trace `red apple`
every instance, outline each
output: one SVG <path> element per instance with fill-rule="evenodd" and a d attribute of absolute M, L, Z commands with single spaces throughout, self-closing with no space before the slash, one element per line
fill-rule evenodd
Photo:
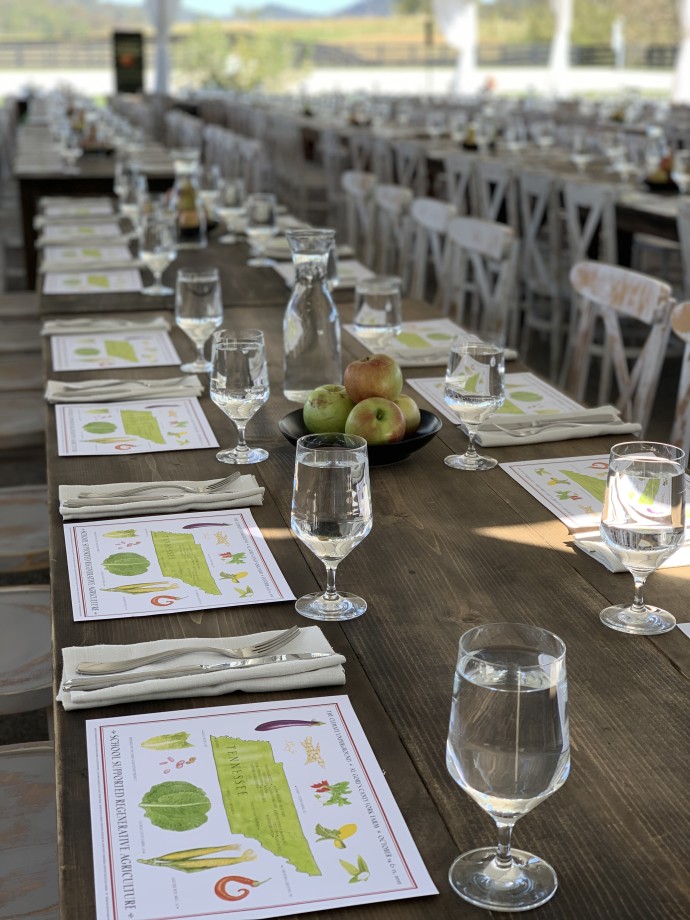
<path fill-rule="evenodd" d="M 403 385 L 403 377 L 401 369 L 394 359 L 384 354 L 372 354 L 347 365 L 344 374 L 344 384 L 350 398 L 356 403 L 371 397 L 379 397 L 389 400 L 394 400 L 399 396 Z"/>
<path fill-rule="evenodd" d="M 349 397 L 343 385 L 328 384 L 317 388 L 309 394 L 303 408 L 303 418 L 305 426 L 310 433 L 337 432 L 344 432 L 346 420 L 354 406 L 353 402 Z"/>
<path fill-rule="evenodd" d="M 393 401 L 378 397 L 369 397 L 356 404 L 348 416 L 345 426 L 345 433 L 362 437 L 371 445 L 393 443 L 403 440 L 405 433 L 405 417 L 401 409 Z"/>
<path fill-rule="evenodd" d="M 406 395 L 401 395 L 393 401 L 400 407 L 405 418 L 406 424 L 405 437 L 409 436 L 415 433 L 421 421 L 421 416 L 419 408 L 414 399 Z"/>

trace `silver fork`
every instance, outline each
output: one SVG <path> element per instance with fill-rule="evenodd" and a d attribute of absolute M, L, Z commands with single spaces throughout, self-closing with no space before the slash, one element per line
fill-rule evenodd
<path fill-rule="evenodd" d="M 127 490 L 116 492 L 90 491 L 80 493 L 76 496 L 80 499 L 95 498 L 124 498 L 159 489 L 164 489 L 168 490 L 175 489 L 184 493 L 199 494 L 212 494 L 222 491 L 229 485 L 240 477 L 241 473 L 237 471 L 230 475 L 207 486 L 187 486 L 182 484 L 166 482 L 152 483 Z"/>
<path fill-rule="evenodd" d="M 507 426 L 503 426 L 492 421 L 491 426 L 501 432 L 516 438 L 529 437 L 542 431 L 554 428 L 573 428 L 575 429 L 587 426 L 601 424 L 615 424 L 621 420 L 610 416 L 591 416 L 591 418 L 580 420 L 541 422 L 518 427 Z"/>
<path fill-rule="evenodd" d="M 299 635 L 300 627 L 294 626 L 271 638 L 246 647 L 236 648 L 226 648 L 211 646 L 200 646 L 160 652 L 132 659 L 100 663 L 86 662 L 79 662 L 76 669 L 79 674 L 99 675 L 119 673 L 128 671 L 157 662 L 168 660 L 182 655 L 203 652 L 215 653 L 231 659 L 248 658 L 266 655 L 283 647 Z"/>

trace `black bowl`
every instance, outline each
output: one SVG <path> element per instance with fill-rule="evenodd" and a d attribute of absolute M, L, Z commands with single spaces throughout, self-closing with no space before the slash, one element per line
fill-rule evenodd
<path fill-rule="evenodd" d="M 426 445 L 440 430 L 442 423 L 440 418 L 431 412 L 422 409 L 420 425 L 414 434 L 396 443 L 380 445 L 368 445 L 369 464 L 375 466 L 395 463 L 405 459 L 411 454 Z M 297 409 L 283 417 L 278 423 L 280 430 L 290 443 L 295 444 L 299 438 L 310 433 L 304 424 L 302 409 Z"/>

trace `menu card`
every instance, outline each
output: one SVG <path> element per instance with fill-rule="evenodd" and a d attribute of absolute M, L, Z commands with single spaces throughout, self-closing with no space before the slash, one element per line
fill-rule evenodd
<path fill-rule="evenodd" d="M 47 272 L 44 280 L 43 293 L 48 295 L 67 294 L 85 294 L 123 292 L 139 292 L 142 287 L 142 279 L 141 274 L 138 270 L 128 269 L 109 270 L 111 271 Z"/>
<path fill-rule="evenodd" d="M 134 258 L 128 247 L 123 245 L 95 245 L 93 246 L 46 246 L 43 251 L 43 268 L 49 271 L 51 265 L 62 265 L 72 263 L 85 263 L 94 262 L 99 263 L 108 261 L 115 262 L 132 262 Z"/>
<path fill-rule="evenodd" d="M 149 405 L 140 400 L 105 404 L 97 407 L 93 403 L 77 404 L 59 404 L 55 405 L 58 448 L 59 456 L 117 455 L 218 447 L 218 443 L 197 399 L 189 398 L 152 398 Z"/>
<path fill-rule="evenodd" d="M 402 357 L 413 357 L 421 351 L 425 353 L 432 349 L 442 351 L 447 354 L 453 341 L 464 334 L 468 341 L 475 340 L 477 336 L 466 332 L 457 324 L 446 318 L 425 321 L 407 322 L 402 323 L 402 331 L 391 341 L 391 347 Z M 360 340 L 364 344 L 369 346 L 365 338 L 360 339 L 357 333 L 357 328 L 353 322 L 344 326 L 345 330 Z"/>
<path fill-rule="evenodd" d="M 289 600 L 295 598 L 248 509 L 228 510 L 121 518 L 64 525 L 74 621 L 93 620 L 171 613 Z"/>
<path fill-rule="evenodd" d="M 502 407 L 496 412 L 495 416 L 545 415 L 567 412 L 576 412 L 583 409 L 581 405 L 565 395 L 532 373 L 515 373 L 505 375 L 505 401 Z M 443 397 L 445 382 L 444 378 L 414 378 L 406 381 L 440 412 L 453 422 L 458 424 L 458 417 L 445 402 Z"/>
<path fill-rule="evenodd" d="M 95 238 L 114 237 L 122 236 L 121 228 L 117 223 L 97 222 L 99 223 L 67 224 L 59 223 L 46 225 L 43 230 L 43 237 L 45 241 L 54 240 L 87 240 L 91 237 Z"/>
<path fill-rule="evenodd" d="M 231 916 L 236 920 L 302 915 L 308 912 L 429 895 L 437 893 L 347 696 L 333 696 L 88 720 L 86 724 L 97 920 L 203 920 Z"/>
<path fill-rule="evenodd" d="M 107 198 L 101 199 L 85 199 L 83 204 L 76 200 L 71 203 L 46 204 L 43 210 L 43 214 L 49 218 L 60 218 L 73 217 L 78 218 L 96 216 L 111 215 L 113 211 L 112 199 Z"/>
<path fill-rule="evenodd" d="M 57 371 L 109 369 L 114 368 L 180 365 L 181 361 L 167 332 L 163 331 L 138 332 L 68 335 L 55 335 L 51 337 L 51 347 L 53 370 Z"/>

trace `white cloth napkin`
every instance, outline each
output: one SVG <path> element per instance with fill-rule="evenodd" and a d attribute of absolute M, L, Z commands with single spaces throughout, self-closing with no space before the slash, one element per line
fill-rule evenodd
<path fill-rule="evenodd" d="M 176 484 L 192 487 L 201 487 L 217 483 L 217 479 L 193 481 L 170 481 L 165 483 L 170 489 L 158 488 L 132 496 L 120 498 L 113 494 L 152 484 L 145 482 L 125 482 L 102 485 L 59 485 L 59 511 L 64 520 L 91 519 L 115 517 L 153 513 L 205 509 L 223 509 L 263 504 L 264 490 L 252 474 L 244 474 L 231 483 L 222 492 L 208 493 L 193 493 L 178 491 L 172 487 Z M 98 493 L 97 497 L 79 498 L 80 493 Z"/>
<path fill-rule="evenodd" d="M 613 573 L 627 572 L 628 570 L 624 567 L 615 553 L 607 546 L 599 535 L 595 533 L 589 533 L 585 535 L 576 535 L 574 542 L 575 546 L 604 566 Z M 659 567 L 668 568 L 681 567 L 690 565 L 690 537 L 686 536 L 686 543 L 682 546 Z"/>
<path fill-rule="evenodd" d="M 335 653 L 333 658 L 274 663 L 245 669 L 238 669 L 119 685 L 92 691 L 59 691 L 57 699 L 68 710 L 157 699 L 220 695 L 240 690 L 248 692 L 274 692 L 323 686 L 341 685 L 345 683 L 344 656 Z M 154 641 L 129 645 L 104 645 L 63 648 L 63 682 L 80 676 L 75 669 L 80 662 L 100 662 L 139 656 L 176 648 L 193 648 L 197 646 L 243 647 L 269 638 L 278 632 L 271 631 L 250 635 L 212 639 L 203 638 Z M 334 652 L 318 625 L 300 628 L 300 635 L 274 654 L 300 652 Z M 164 669 L 191 663 L 220 663 L 224 658 L 210 653 L 198 653 L 150 666 Z"/>
<path fill-rule="evenodd" d="M 397 349 L 389 347 L 383 348 L 382 351 L 394 359 L 402 367 L 438 366 L 443 368 L 447 365 L 450 348 L 449 343 L 442 348 L 414 349 Z M 518 356 L 517 350 L 506 348 L 503 355 L 506 361 L 516 360 Z"/>
<path fill-rule="evenodd" d="M 159 330 L 170 331 L 171 325 L 166 317 L 157 316 L 141 320 L 111 319 L 99 319 L 79 316 L 73 319 L 58 319 L 45 321 L 41 330 L 41 335 L 78 334 L 84 334 L 114 332 L 129 332 Z"/>
<path fill-rule="evenodd" d="M 498 423 L 502 428 L 497 427 L 493 419 L 481 426 L 475 442 L 482 447 L 511 446 L 583 438 L 611 434 L 619 435 L 628 434 L 640 434 L 641 428 L 640 424 L 624 422 L 614 406 L 605 406 L 587 409 L 577 412 L 542 415 L 522 415 L 518 417 L 500 416 Z M 515 430 L 514 434 L 501 428 Z M 522 434 L 527 429 L 530 434 Z"/>
<path fill-rule="evenodd" d="M 127 259 L 90 259 L 81 261 L 76 259 L 66 260 L 43 261 L 38 270 L 41 274 L 51 272 L 66 273 L 64 272 L 99 271 L 115 270 L 122 268 L 143 268 L 146 264 L 140 259 L 131 257 Z"/>
<path fill-rule="evenodd" d="M 103 403 L 107 402 L 144 399 L 148 400 L 154 397 L 197 397 L 203 394 L 204 388 L 200 379 L 195 375 L 145 381 L 116 379 L 93 379 L 75 382 L 48 380 L 44 396 L 48 403 Z"/>
<path fill-rule="evenodd" d="M 355 260 L 338 261 L 338 287 L 342 289 L 345 288 L 354 288 L 358 281 L 368 278 L 373 277 L 374 273 L 367 267 L 361 263 Z M 288 287 L 293 287 L 295 282 L 295 269 L 292 263 L 279 264 L 274 266 L 274 270 L 278 272 L 284 280 Z"/>
<path fill-rule="evenodd" d="M 63 245 L 105 245 L 122 244 L 137 239 L 137 234 L 134 232 L 122 233 L 117 235 L 97 234 L 76 237 L 68 234 L 61 236 L 49 236 L 43 235 L 37 238 L 34 244 L 36 248 L 43 248 L 48 246 Z"/>

